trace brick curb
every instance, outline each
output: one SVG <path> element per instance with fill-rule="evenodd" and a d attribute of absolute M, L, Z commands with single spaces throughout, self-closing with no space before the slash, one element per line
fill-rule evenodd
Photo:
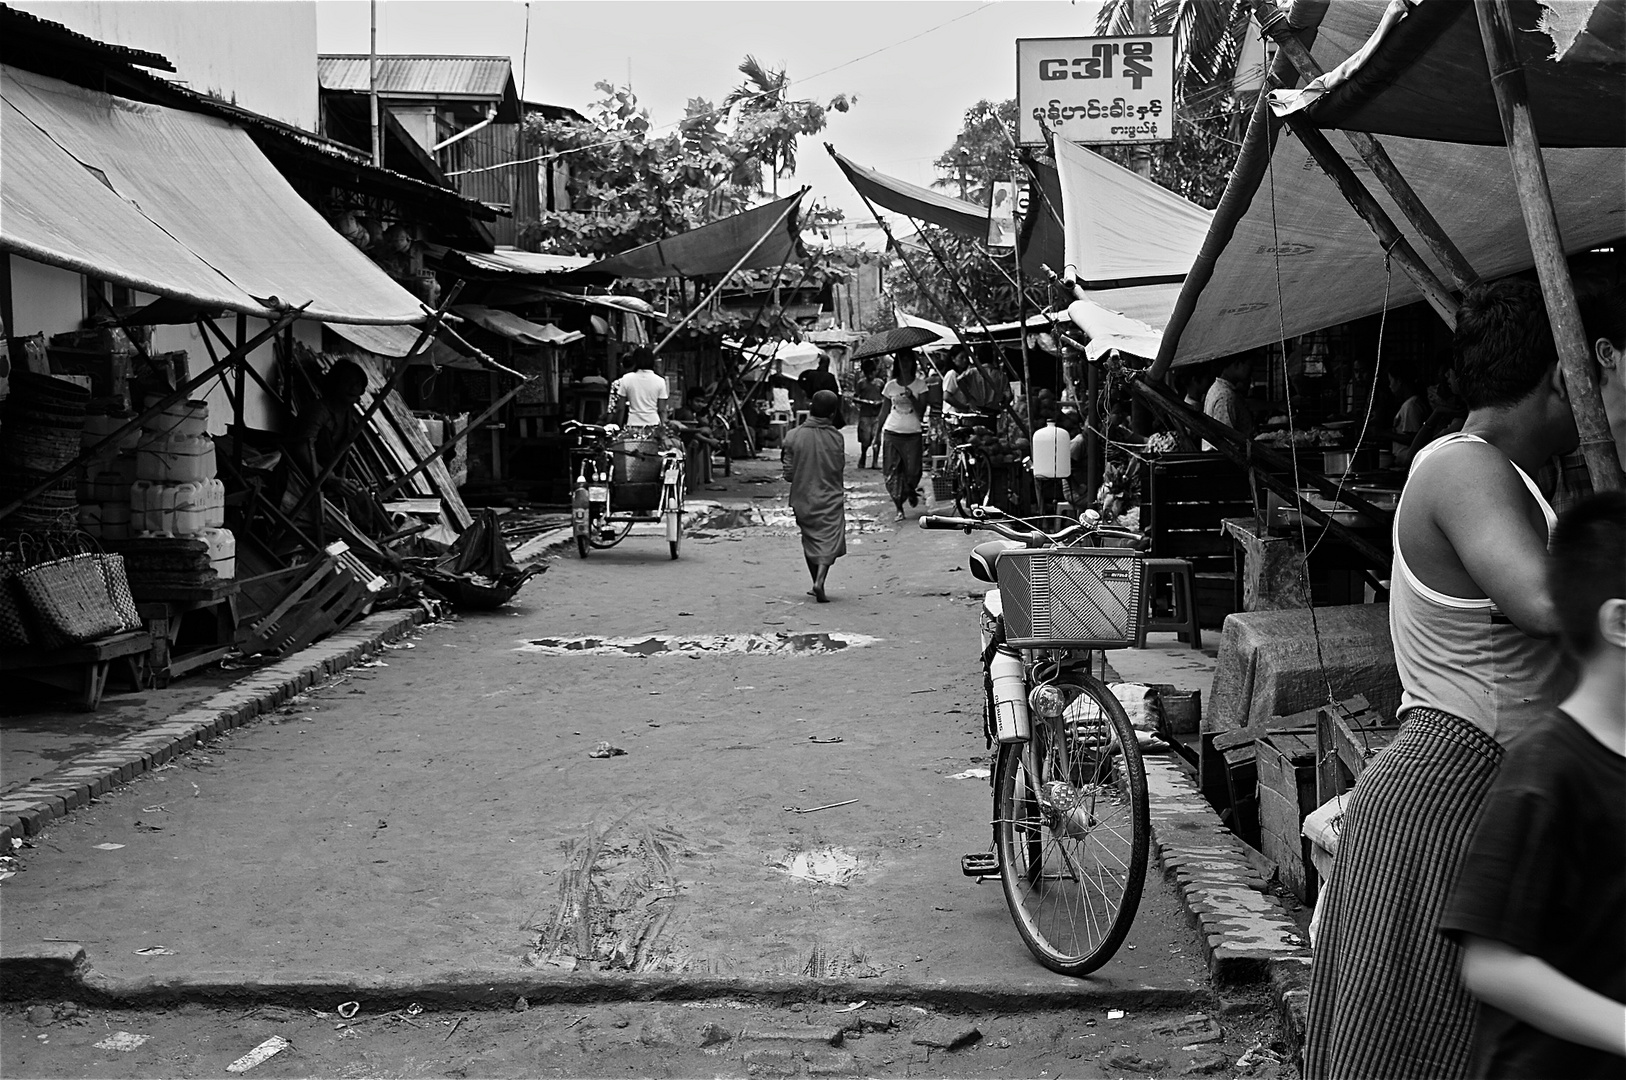
<path fill-rule="evenodd" d="M 1311 952 L 1296 925 L 1267 890 L 1266 883 L 1245 855 L 1241 842 L 1228 830 L 1184 773 L 1171 761 L 1149 756 L 1145 761 L 1150 800 L 1154 850 L 1167 878 L 1175 885 L 1202 944 L 1211 974 L 1219 988 L 1267 982 L 1283 1035 L 1295 1060 L 1303 1041 Z"/>
<path fill-rule="evenodd" d="M 206 1004 L 297 1003 L 358 1001 L 368 1014 L 416 1003 L 429 1008 L 510 1009 L 521 996 L 530 1005 L 733 999 L 768 1004 L 796 1002 L 865 1000 L 877 1005 L 914 1004 L 985 1010 L 1013 1008 L 1126 1008 L 1152 1012 L 1214 1008 L 1213 993 L 1201 988 L 1107 985 L 1085 979 L 1072 986 L 989 980 L 953 983 L 779 976 L 732 977 L 663 973 L 526 975 L 471 972 L 438 973 L 430 978 L 363 976 L 342 972 L 286 972 L 246 979 L 239 973 L 196 973 L 182 977 L 111 978 L 97 973 L 80 944 L 34 945 L 28 953 L 0 958 L 0 1000 L 64 999 L 112 1007 L 136 1008 L 191 1003 Z"/>
<path fill-rule="evenodd" d="M 424 617 L 419 610 L 382 612 L 365 618 L 345 631 L 253 673 L 196 705 L 97 751 L 76 757 L 39 779 L 0 797 L 0 849 L 9 852 L 11 838 L 36 835 L 48 824 L 117 787 L 220 734 L 246 724 L 300 692 L 380 650 L 384 643 L 397 639 Z"/>

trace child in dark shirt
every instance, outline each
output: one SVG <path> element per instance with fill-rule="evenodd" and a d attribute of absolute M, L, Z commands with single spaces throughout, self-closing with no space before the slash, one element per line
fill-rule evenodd
<path fill-rule="evenodd" d="M 1583 500 L 1561 518 L 1550 545 L 1547 579 L 1570 655 L 1579 669 L 1579 683 L 1554 714 L 1534 724 L 1510 744 L 1440 926 L 1463 946 L 1463 981 L 1481 1004 L 1476 1033 L 1476 1076 L 1534 1078 L 1626 1077 L 1626 738 L 1626 495 L 1614 492 Z"/>

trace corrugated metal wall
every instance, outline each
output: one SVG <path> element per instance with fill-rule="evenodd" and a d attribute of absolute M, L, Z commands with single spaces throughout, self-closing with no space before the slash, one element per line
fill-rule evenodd
<path fill-rule="evenodd" d="M 539 171 L 537 162 L 521 160 L 534 155 L 525 143 L 519 125 L 491 124 L 440 151 L 441 165 L 446 174 L 453 174 L 462 195 L 509 209 L 511 216 L 500 218 L 490 226 L 498 244 L 518 247 L 518 228 L 525 222 L 535 220 L 539 215 Z M 519 162 L 500 168 L 487 168 L 509 162 Z M 475 172 L 461 172 L 468 169 L 481 169 Z"/>

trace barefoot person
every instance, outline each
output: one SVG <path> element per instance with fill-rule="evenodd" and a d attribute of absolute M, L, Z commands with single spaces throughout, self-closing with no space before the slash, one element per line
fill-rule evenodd
<path fill-rule="evenodd" d="M 789 503 L 801 532 L 803 551 L 813 584 L 809 594 L 820 603 L 827 603 L 826 580 L 832 562 L 846 553 L 844 505 L 845 444 L 836 419 L 842 403 L 838 394 L 822 389 L 811 397 L 808 421 L 786 433 L 781 451 L 783 477 L 791 484 Z"/>
<path fill-rule="evenodd" d="M 1470 289 L 1463 299 L 1453 340 L 1458 387 L 1470 411 L 1461 432 L 1432 442 L 1414 459 L 1394 520 L 1394 555 L 1389 621 L 1402 692 L 1399 736 L 1362 774 L 1350 795 L 1312 967 L 1303 1076 L 1308 1080 L 1445 1080 L 1474 1075 L 1475 1003 L 1461 977 L 1461 947 L 1439 933 L 1448 897 L 1509 740 L 1552 713 L 1567 687 L 1554 635 L 1562 628 L 1546 580 L 1548 537 L 1557 518 L 1531 477 L 1552 456 L 1575 448 L 1578 437 L 1540 290 L 1531 282 L 1510 280 Z"/>

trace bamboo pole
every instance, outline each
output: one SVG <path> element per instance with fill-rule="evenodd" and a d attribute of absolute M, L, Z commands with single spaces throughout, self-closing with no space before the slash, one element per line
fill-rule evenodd
<path fill-rule="evenodd" d="M 1344 131 L 1345 137 L 1445 269 L 1455 288 L 1462 291 L 1480 279 L 1468 261 L 1398 170 L 1384 148 L 1375 137 L 1365 132 Z M 1307 80 L 1321 76 L 1325 71 L 1293 31 L 1286 14 L 1268 0 L 1254 0 L 1253 11 L 1260 28 L 1277 43 L 1281 51 Z"/>
<path fill-rule="evenodd" d="M 1524 220 L 1580 440 L 1580 448 L 1595 491 L 1617 491 L 1623 487 L 1621 466 L 1593 374 L 1588 344 L 1575 299 L 1574 289 L 1552 200 L 1542 152 L 1532 119 L 1524 71 L 1512 45 L 1513 18 L 1507 0 L 1475 0 L 1476 14 Z"/>
<path fill-rule="evenodd" d="M 207 369 L 163 397 L 155 404 L 149 405 L 134 418 L 80 453 L 74 460 L 10 503 L 0 508 L 0 519 L 4 519 L 29 500 L 49 489 L 88 460 L 93 458 L 150 418 L 205 384 L 294 320 L 309 303 L 296 308 L 287 309 L 263 331 Z"/>
<path fill-rule="evenodd" d="M 799 206 L 800 196 L 790 202 L 769 227 L 719 280 L 716 286 L 679 321 L 652 350 L 656 355 L 715 297 L 719 294 L 723 287 L 774 233 L 785 220 Z M 801 194 L 805 195 L 807 188 L 803 187 Z"/>
<path fill-rule="evenodd" d="M 1450 328 L 1455 329 L 1457 303 L 1450 290 L 1421 258 L 1382 207 L 1320 130 L 1301 112 L 1286 117 L 1286 123 L 1327 175 L 1332 179 L 1351 206 L 1371 228 L 1384 250 L 1421 291 L 1424 298 Z"/>

